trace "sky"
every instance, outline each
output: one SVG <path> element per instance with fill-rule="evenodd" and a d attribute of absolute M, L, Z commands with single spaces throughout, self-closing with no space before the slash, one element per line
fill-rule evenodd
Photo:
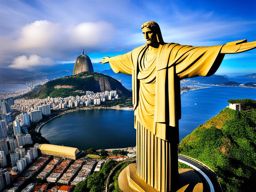
<path fill-rule="evenodd" d="M 206 46 L 224 44 L 227 42 L 242 39 L 246 39 L 249 41 L 256 41 L 256 0 L 250 0 L 237 1 L 231 0 L 209 0 L 205 1 L 193 0 L 103 0 L 7 0 L 0 0 L 0 74 L 7 70 L 12 80 L 18 77 L 10 74 L 18 74 L 29 75 L 38 73 L 48 67 L 56 66 L 60 68 L 68 63 L 73 63 L 78 55 L 84 50 L 91 58 L 93 63 L 98 63 L 103 56 L 113 56 L 127 52 L 140 45 L 144 44 L 144 40 L 140 29 L 141 24 L 146 21 L 153 20 L 159 23 L 163 36 L 165 42 L 173 42 L 198 46 L 199 45 Z M 234 55 L 227 55 L 219 70 L 218 68 L 217 74 L 241 73 L 256 73 L 256 51 L 253 50 L 248 52 Z"/>

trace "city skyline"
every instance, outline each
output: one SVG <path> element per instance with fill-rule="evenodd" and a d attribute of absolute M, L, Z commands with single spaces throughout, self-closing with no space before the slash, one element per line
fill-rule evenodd
<path fill-rule="evenodd" d="M 80 50 L 84 48 L 86 52 L 92 59 L 92 63 L 98 63 L 103 56 L 113 56 L 130 50 L 134 47 L 144 43 L 140 29 L 140 25 L 147 20 L 156 20 L 160 25 L 165 42 L 175 42 L 183 44 L 200 45 L 206 46 L 219 44 L 223 44 L 227 42 L 247 38 L 249 42 L 255 40 L 256 32 L 255 33 L 256 15 L 254 11 L 256 7 L 256 3 L 251 0 L 247 0 L 242 2 L 235 2 L 228 0 L 220 2 L 207 2 L 193 1 L 193 5 L 186 0 L 169 2 L 164 0 L 156 2 L 152 1 L 130 1 L 126 0 L 118 1 L 111 0 L 107 1 L 60 1 L 44 1 L 40 0 L 32 1 L 0 1 L 2 9 L 0 12 L 1 19 L 0 40 L 1 44 L 0 49 L 0 68 L 6 68 L 10 71 L 15 70 L 32 70 L 39 71 L 50 66 L 58 66 L 61 68 L 63 64 L 72 63 Z M 219 74 L 238 73 L 249 73 L 256 72 L 255 67 L 256 62 L 255 49 L 249 52 L 237 55 L 228 55 L 217 73 Z"/>

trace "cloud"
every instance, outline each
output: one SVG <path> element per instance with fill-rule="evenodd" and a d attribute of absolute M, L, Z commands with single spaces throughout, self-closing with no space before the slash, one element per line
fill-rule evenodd
<path fill-rule="evenodd" d="M 113 53 L 124 53 L 139 45 L 144 44 L 144 40 L 140 30 L 140 26 L 144 21 L 151 20 L 157 21 L 160 25 L 165 42 L 177 42 L 182 44 L 203 45 L 210 45 L 219 44 L 242 38 L 255 38 L 255 32 L 254 28 L 255 22 L 249 14 L 248 9 L 239 9 L 238 13 L 236 9 L 227 9 L 224 11 L 218 7 L 213 7 L 210 3 L 208 7 L 198 6 L 196 2 L 192 4 L 185 4 L 180 1 L 162 1 L 158 2 L 150 0 L 134 1 L 136 0 L 124 0 L 120 1 L 112 0 L 105 1 L 99 0 L 78 0 L 66 1 L 58 0 L 54 1 L 50 0 L 22 1 L 10 0 L 12 1 L 1 1 L 0 18 L 0 67 L 7 66 L 14 66 L 16 56 L 26 56 L 26 63 L 32 55 L 36 55 L 41 58 L 47 58 L 58 63 L 64 63 L 75 59 L 83 47 L 87 54 L 98 53 L 99 57 Z M 252 4 L 242 2 L 238 2 L 242 8 L 246 5 L 251 8 Z M 42 64 L 38 63 L 38 65 L 31 65 L 30 68 L 35 67 Z M 20 63 L 19 67 L 24 68 Z M 224 4 L 228 0 L 223 0 Z M 209 4 L 206 0 L 204 4 Z M 99 61 L 95 58 L 95 62 Z"/>
<path fill-rule="evenodd" d="M 161 31 L 165 42 L 174 42 L 182 44 L 189 44 L 197 46 L 202 45 L 202 46 L 211 45 L 222 44 L 227 42 L 236 40 L 240 38 L 245 38 L 245 36 L 239 36 L 239 34 L 244 34 L 251 30 L 250 26 L 255 25 L 256 21 L 249 22 L 251 21 L 221 21 L 217 19 L 206 20 L 202 20 L 201 21 L 199 17 L 195 17 L 191 20 L 187 20 L 186 23 L 180 24 L 181 23 L 169 25 L 171 24 L 164 22 L 160 23 Z M 133 33 L 130 44 L 141 44 L 145 42 L 142 36 L 141 32 Z"/>
<path fill-rule="evenodd" d="M 43 58 L 37 55 L 32 55 L 28 56 L 24 55 L 22 55 L 15 58 L 12 63 L 9 67 L 17 69 L 29 69 L 38 66 L 52 65 L 53 63 L 53 61 L 49 58 Z"/>
<path fill-rule="evenodd" d="M 39 20 L 31 23 L 25 26 L 21 29 L 21 33 L 19 38 L 18 41 L 18 48 L 23 49 L 32 49 L 45 48 L 49 48 L 52 46 L 56 43 L 56 39 L 58 39 L 58 34 L 59 30 L 58 25 L 49 21 L 45 20 Z"/>
<path fill-rule="evenodd" d="M 78 46 L 91 47 L 97 46 L 101 46 L 105 43 L 107 43 L 111 40 L 114 33 L 114 29 L 112 25 L 109 23 L 102 21 L 98 21 L 100 22 L 84 22 L 77 25 L 72 29 L 70 35 L 71 41 L 74 45 Z"/>

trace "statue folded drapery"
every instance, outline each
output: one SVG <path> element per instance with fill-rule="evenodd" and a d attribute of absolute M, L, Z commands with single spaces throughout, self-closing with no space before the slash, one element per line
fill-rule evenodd
<path fill-rule="evenodd" d="M 205 76 L 213 74 L 219 66 L 224 56 L 220 51 L 222 46 L 202 47 L 183 46 L 178 44 L 171 43 L 169 44 L 160 45 L 155 56 L 151 62 L 145 62 L 148 46 L 144 46 L 137 48 L 126 54 L 110 58 L 109 62 L 113 71 L 117 73 L 119 72 L 132 75 L 133 105 L 135 113 L 135 129 L 136 127 L 136 121 L 140 122 L 148 130 L 161 139 L 168 140 L 168 128 L 177 126 L 177 120 L 180 119 L 180 94 L 179 81 L 184 78 L 198 76 Z"/>
<path fill-rule="evenodd" d="M 103 58 L 102 63 L 109 62 L 113 71 L 132 75 L 132 86 L 134 114 L 134 122 L 136 130 L 136 158 L 137 173 L 140 178 L 157 191 L 165 192 L 170 191 L 175 191 L 178 180 L 178 144 L 179 140 L 178 121 L 181 117 L 180 94 L 180 80 L 185 78 L 199 76 L 206 76 L 214 74 L 220 65 L 224 57 L 224 54 L 231 53 L 237 53 L 252 49 L 256 47 L 256 42 L 252 42 L 248 43 L 244 40 L 229 43 L 224 45 L 204 47 L 196 47 L 171 43 L 164 43 L 159 26 L 156 22 L 149 21 L 142 25 L 142 31 L 146 40 L 146 45 L 136 48 L 130 52 L 122 55 L 110 58 Z M 139 182 L 133 188 L 139 187 L 134 191 L 139 191 L 143 188 L 139 186 Z M 130 183 L 136 183 L 135 181 Z"/>

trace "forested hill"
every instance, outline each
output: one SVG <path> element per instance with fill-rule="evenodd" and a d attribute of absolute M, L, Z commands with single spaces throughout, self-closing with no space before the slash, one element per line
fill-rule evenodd
<path fill-rule="evenodd" d="M 248 108 L 248 104 L 246 109 L 240 112 L 227 108 L 223 110 L 217 115 L 202 125 L 197 128 L 189 135 L 182 140 L 179 147 L 180 153 L 185 154 L 201 161 L 213 169 L 218 176 L 223 189 L 223 191 L 251 191 L 254 189 L 256 181 L 256 110 L 253 106 Z M 252 102 L 256 103 L 256 101 Z"/>
<path fill-rule="evenodd" d="M 116 90 L 120 97 L 131 97 L 131 92 L 124 87 L 120 82 L 113 78 L 109 76 L 98 73 L 91 73 L 85 72 L 77 75 L 69 76 L 53 80 L 48 82 L 43 85 L 40 85 L 34 88 L 31 92 L 27 93 L 24 97 L 29 98 L 44 98 L 49 96 L 52 97 L 64 97 L 80 95 L 84 95 L 86 91 L 101 92 L 105 91 Z"/>

